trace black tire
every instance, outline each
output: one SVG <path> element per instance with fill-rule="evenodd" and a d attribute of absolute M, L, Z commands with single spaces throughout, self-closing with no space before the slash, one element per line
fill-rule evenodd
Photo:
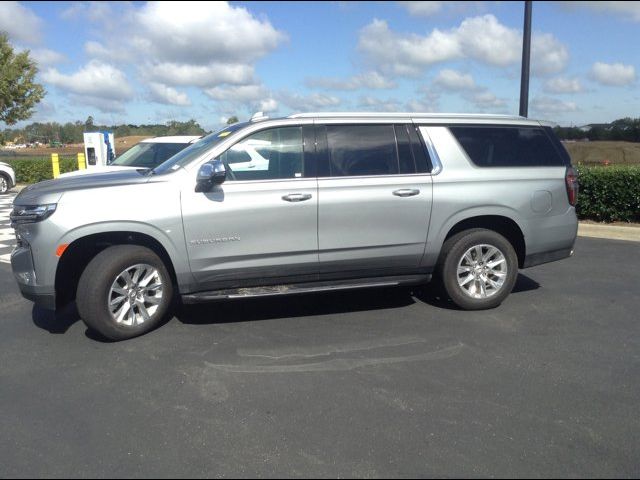
<path fill-rule="evenodd" d="M 162 260 L 152 251 L 145 247 L 133 245 L 118 245 L 107 248 L 94 257 L 81 275 L 77 290 L 76 303 L 81 318 L 89 328 L 98 332 L 108 339 L 115 340 L 122 340 L 132 338 L 146 333 L 160 325 L 165 319 L 172 303 L 173 295 L 173 285 L 172 280 Z M 108 304 L 113 295 L 112 288 L 117 278 L 126 270 L 142 264 L 156 268 L 162 286 L 161 297 L 156 309 L 142 323 L 129 325 L 118 323 L 110 311 Z M 133 315 L 136 311 L 140 314 L 140 307 L 129 306 Z M 124 306 L 129 302 L 125 300 L 120 305 Z"/>
<path fill-rule="evenodd" d="M 507 239 L 495 231 L 478 228 L 460 232 L 450 238 L 444 243 L 438 270 L 443 287 L 446 293 L 457 306 L 465 310 L 479 310 L 493 308 L 501 304 L 504 299 L 510 294 L 516 281 L 518 273 L 518 259 L 514 248 Z M 458 267 L 466 252 L 477 245 L 487 245 L 498 249 L 506 261 L 506 275 L 500 288 L 485 298 L 473 298 L 466 288 L 459 285 Z M 468 278 L 461 273 L 461 280 Z M 494 281 L 498 277 L 492 277 Z M 478 284 L 483 283 L 478 280 Z"/>
<path fill-rule="evenodd" d="M 0 195 L 5 194 L 9 192 L 11 188 L 11 182 L 10 178 L 6 175 L 2 173 L 0 173 Z"/>

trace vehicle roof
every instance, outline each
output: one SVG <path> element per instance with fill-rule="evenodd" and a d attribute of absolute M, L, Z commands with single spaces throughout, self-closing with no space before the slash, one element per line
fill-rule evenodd
<path fill-rule="evenodd" d="M 158 137 L 150 138 L 139 141 L 142 143 L 186 143 L 184 144 L 192 143 L 196 140 L 200 139 L 202 136 L 162 136 Z"/>

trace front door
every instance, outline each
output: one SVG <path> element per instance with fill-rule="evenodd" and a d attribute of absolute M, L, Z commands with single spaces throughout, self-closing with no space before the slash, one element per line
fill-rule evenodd
<path fill-rule="evenodd" d="M 191 269 L 200 290 L 284 283 L 317 279 L 318 268 L 317 210 L 318 206 L 317 179 L 305 159 L 303 130 L 312 127 L 288 126 L 262 130 L 242 139 L 220 156 L 227 169 L 227 181 L 208 192 L 198 193 L 191 191 L 183 192 L 182 200 L 185 235 Z M 313 142 L 307 142 L 308 150 L 313 151 Z"/>

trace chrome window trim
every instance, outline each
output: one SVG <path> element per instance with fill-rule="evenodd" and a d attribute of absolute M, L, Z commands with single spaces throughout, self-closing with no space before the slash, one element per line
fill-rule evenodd
<path fill-rule="evenodd" d="M 422 136 L 430 158 L 432 166 L 432 169 L 430 173 L 433 176 L 437 175 L 442 172 L 443 166 L 441 161 L 427 130 L 428 127 L 418 125 L 418 128 Z"/>

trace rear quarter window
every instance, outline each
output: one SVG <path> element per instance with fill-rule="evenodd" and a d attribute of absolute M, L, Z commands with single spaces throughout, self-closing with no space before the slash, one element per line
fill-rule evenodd
<path fill-rule="evenodd" d="M 567 165 L 568 156 L 560 144 L 561 153 L 547 132 L 541 127 L 483 126 L 454 126 L 448 128 L 465 151 L 472 162 L 479 167 L 526 167 L 563 166 Z"/>

